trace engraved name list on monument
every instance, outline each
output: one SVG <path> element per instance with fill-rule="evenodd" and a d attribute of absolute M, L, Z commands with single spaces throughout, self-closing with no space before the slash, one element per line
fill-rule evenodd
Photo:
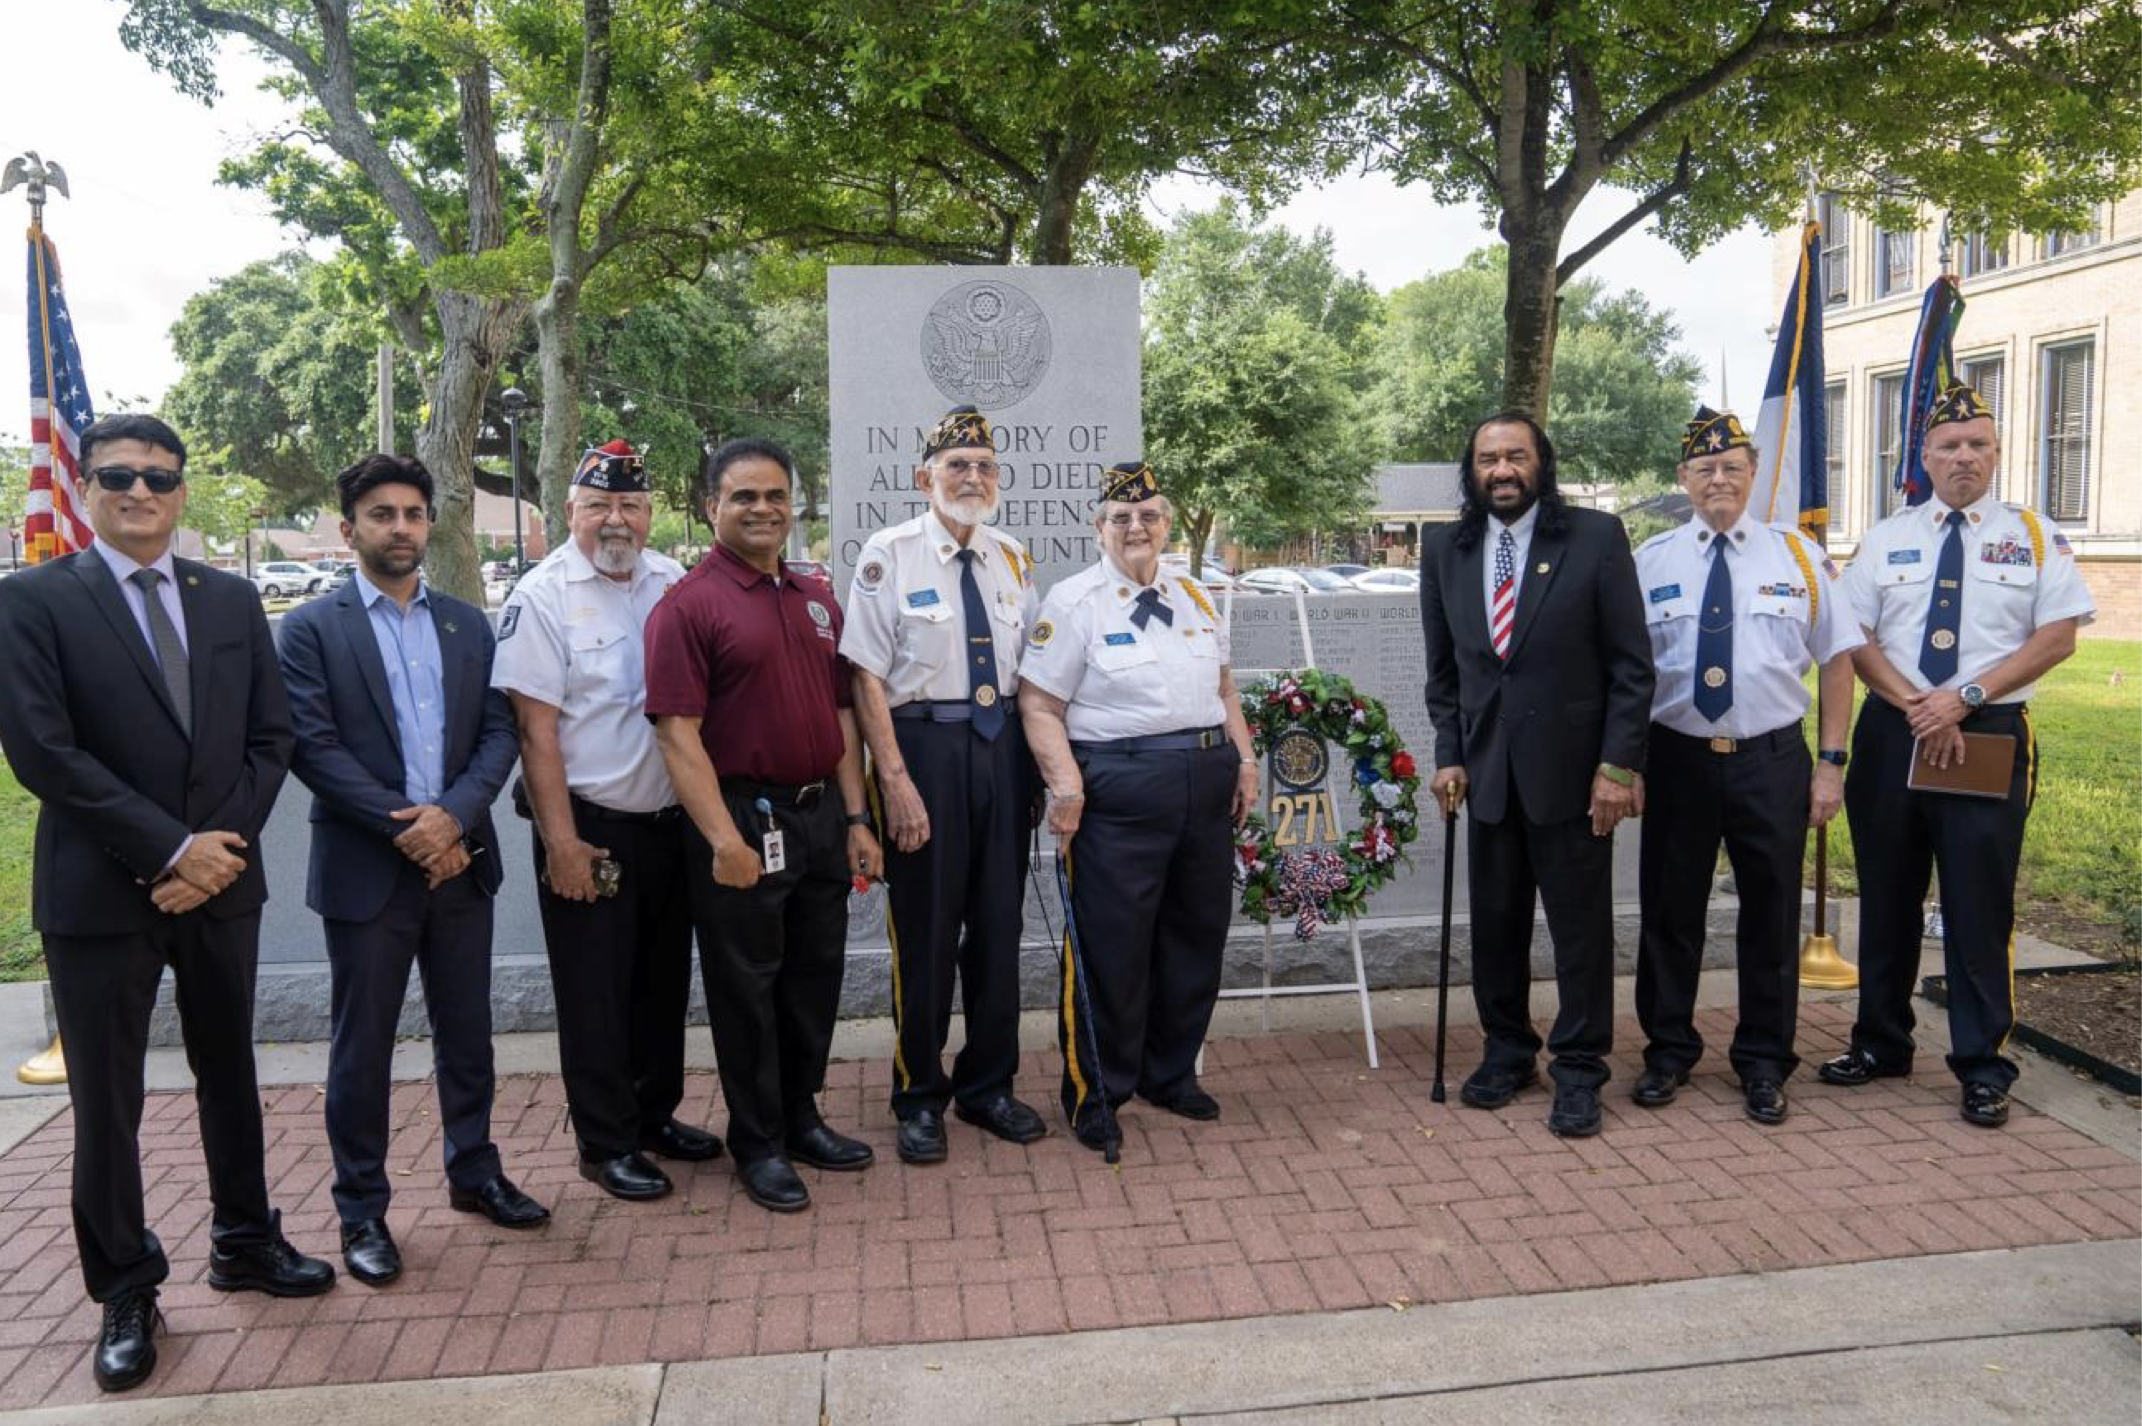
<path fill-rule="evenodd" d="M 928 508 L 912 477 L 926 434 L 946 408 L 970 403 L 988 416 L 996 430 L 1002 471 L 997 527 L 1027 543 L 1043 587 L 1097 559 L 1091 519 L 1102 472 L 1112 463 L 1141 454 L 1138 278 L 1130 268 L 835 267 L 829 274 L 830 436 L 829 513 L 836 587 L 845 591 L 863 542 L 876 530 L 907 520 Z"/>

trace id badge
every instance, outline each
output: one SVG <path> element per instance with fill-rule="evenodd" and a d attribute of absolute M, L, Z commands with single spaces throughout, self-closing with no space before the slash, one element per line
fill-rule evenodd
<path fill-rule="evenodd" d="M 779 830 L 769 830 L 762 837 L 762 859 L 763 871 L 768 874 L 779 873 L 785 869 L 785 848 L 784 833 Z"/>

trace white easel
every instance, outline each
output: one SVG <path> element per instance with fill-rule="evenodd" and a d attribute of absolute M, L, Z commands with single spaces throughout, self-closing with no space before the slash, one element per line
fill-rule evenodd
<path fill-rule="evenodd" d="M 1350 914 L 1346 919 L 1354 972 L 1352 981 L 1275 987 L 1272 982 L 1273 931 L 1269 921 L 1263 927 L 1262 984 L 1258 988 L 1222 989 L 1218 993 L 1221 998 L 1259 997 L 1262 1028 L 1270 1030 L 1269 1010 L 1271 997 L 1349 993 L 1358 996 L 1368 1065 L 1373 1070 L 1380 1066 L 1358 922 Z M 1292 593 L 1302 647 L 1302 662 L 1298 667 L 1312 669 L 1316 667 L 1304 593 L 1299 588 Z M 1336 815 L 1339 806 L 1338 791 L 1333 782 L 1339 759 L 1327 754 L 1323 791 L 1330 811 Z M 1238 689 L 1252 678 L 1293 670 L 1235 669 Z M 1231 632 L 1235 592 L 1231 587 L 1223 597 L 1223 617 Z"/>

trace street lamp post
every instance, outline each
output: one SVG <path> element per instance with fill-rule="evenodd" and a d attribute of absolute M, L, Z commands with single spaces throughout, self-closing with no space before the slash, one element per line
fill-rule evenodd
<path fill-rule="evenodd" d="M 256 522 L 265 520 L 268 513 L 266 509 L 248 509 L 245 528 L 244 545 L 245 573 L 249 580 L 253 577 L 254 565 L 252 534 Z"/>
<path fill-rule="evenodd" d="M 518 387 L 510 387 L 501 393 L 500 401 L 509 430 L 509 459 L 514 519 L 515 561 L 514 574 L 516 581 L 525 567 L 525 560 L 520 476 L 521 466 L 519 421 L 522 414 L 535 403 Z"/>

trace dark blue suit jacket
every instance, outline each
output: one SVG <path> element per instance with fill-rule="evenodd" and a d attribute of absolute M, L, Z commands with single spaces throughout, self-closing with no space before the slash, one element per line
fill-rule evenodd
<path fill-rule="evenodd" d="M 413 804 L 405 794 L 406 774 L 385 668 L 357 584 L 353 579 L 334 593 L 299 607 L 281 621 L 279 652 L 297 741 L 291 771 L 315 794 L 306 904 L 324 917 L 364 922 L 379 914 L 407 860 L 392 843 L 409 825 L 388 815 Z M 442 806 L 483 849 L 467 872 L 482 890 L 495 895 L 502 873 L 490 808 L 518 758 L 516 727 L 506 695 L 489 687 L 496 638 L 482 610 L 432 589 L 428 594 L 442 658 L 445 723 Z"/>

